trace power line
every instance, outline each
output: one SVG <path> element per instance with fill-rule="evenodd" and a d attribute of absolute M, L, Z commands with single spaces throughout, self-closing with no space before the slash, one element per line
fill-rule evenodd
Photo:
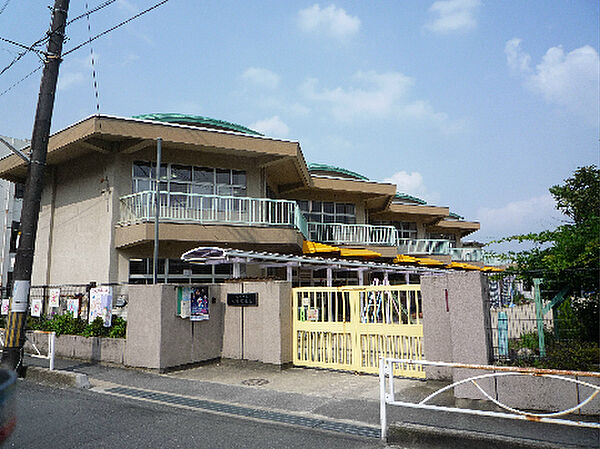
<path fill-rule="evenodd" d="M 2 7 L 0 9 L 0 14 L 2 14 L 6 8 L 10 1 L 11 0 L 6 0 Z"/>
<path fill-rule="evenodd" d="M 18 81 L 2 92 L 0 93 L 0 97 L 1 97 L 10 91 L 15 87 L 38 71 L 43 68 L 43 64 L 37 67 L 37 68 L 30 72 Z"/>
<path fill-rule="evenodd" d="M 143 11 L 116 25 L 104 31 L 84 42 L 83 42 L 67 51 L 63 53 L 63 57 L 73 52 L 99 38 L 130 22 L 151 11 L 161 6 L 170 0 L 162 0 L 162 1 Z"/>
<path fill-rule="evenodd" d="M 0 72 L 0 76 L 3 74 L 24 56 L 31 51 L 38 53 L 44 54 L 44 52 L 40 50 L 35 50 L 36 46 L 44 45 L 57 30 L 49 30 L 45 35 L 32 44 L 28 46 L 6 38 L 0 37 L 1 40 L 24 49 L 26 50 L 20 53 L 5 67 Z M 74 18 L 67 23 L 67 26 L 78 20 L 84 17 L 88 17 L 92 14 L 115 2 L 117 0 L 107 0 L 94 8 Z M 2 12 L 10 0 L 7 0 L 0 12 Z"/>
<path fill-rule="evenodd" d="M 90 15 L 117 1 L 118 0 L 107 0 L 107 1 L 88 11 L 86 7 L 86 12 L 72 19 L 67 22 L 67 26 L 80 19 L 87 16 L 89 19 L 89 15 Z"/>

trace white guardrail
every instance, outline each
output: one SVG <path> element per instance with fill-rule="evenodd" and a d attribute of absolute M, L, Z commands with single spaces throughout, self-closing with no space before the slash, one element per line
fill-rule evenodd
<path fill-rule="evenodd" d="M 26 341 L 28 341 L 32 348 L 34 352 L 32 353 L 28 353 L 29 356 L 36 358 L 45 359 L 49 361 L 49 369 L 54 371 L 55 361 L 55 347 L 56 333 L 52 331 L 53 332 L 34 330 L 36 331 L 27 331 L 36 334 L 44 334 L 48 336 L 48 351 L 46 355 L 42 354 L 38 347 L 30 340 L 26 336 Z M 0 332 L 0 345 L 3 349 L 5 340 L 5 331 L 3 328 Z"/>
<path fill-rule="evenodd" d="M 160 192 L 160 202 L 159 219 L 163 221 L 192 222 L 206 224 L 227 224 L 251 226 L 280 226 L 296 228 L 307 237 L 307 223 L 296 202 L 288 200 L 197 194 L 174 192 Z M 133 224 L 146 221 L 154 221 L 155 215 L 155 192 L 149 191 L 144 191 L 120 197 L 120 224 Z"/>
<path fill-rule="evenodd" d="M 534 421 L 580 427 L 596 428 L 600 430 L 600 423 L 556 418 L 575 412 L 593 400 L 600 392 L 600 386 L 564 376 L 600 378 L 600 372 L 588 372 L 557 370 L 467 364 L 405 359 L 381 358 L 379 375 L 380 383 L 380 411 L 381 437 L 384 441 L 387 436 L 387 406 L 398 406 L 410 408 L 449 412 L 521 420 Z M 560 411 L 545 413 L 533 413 L 510 407 L 497 400 L 485 391 L 477 382 L 478 380 L 506 376 L 518 376 L 545 377 L 564 381 L 590 388 L 594 391 L 586 398 L 574 406 Z M 438 390 L 417 403 L 396 400 L 394 390 L 394 365 L 416 365 L 488 371 L 493 371 L 492 373 L 477 375 L 459 381 Z M 488 411 L 442 406 L 429 403 L 436 396 L 459 385 L 471 383 L 490 401 L 507 412 Z"/>
<path fill-rule="evenodd" d="M 392 226 L 383 226 L 363 224 L 322 223 L 321 223 L 309 222 L 309 230 L 311 239 L 318 242 L 330 244 L 345 244 L 364 245 L 387 246 L 395 246 L 396 242 L 396 229 Z"/>

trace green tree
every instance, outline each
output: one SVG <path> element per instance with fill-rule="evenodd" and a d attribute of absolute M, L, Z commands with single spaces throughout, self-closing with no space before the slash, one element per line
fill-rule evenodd
<path fill-rule="evenodd" d="M 543 295 L 548 299 L 565 287 L 569 288 L 573 308 L 585 326 L 581 333 L 585 340 L 598 341 L 598 328 L 600 252 L 600 171 L 596 165 L 579 167 L 563 184 L 552 186 L 549 190 L 556 202 L 556 208 L 568 217 L 570 221 L 553 230 L 513 236 L 500 240 L 504 242 L 509 241 L 529 242 L 533 244 L 531 249 L 515 252 L 509 252 L 507 256 L 512 265 L 507 271 L 516 273 L 530 283 L 533 278 L 544 278 Z"/>

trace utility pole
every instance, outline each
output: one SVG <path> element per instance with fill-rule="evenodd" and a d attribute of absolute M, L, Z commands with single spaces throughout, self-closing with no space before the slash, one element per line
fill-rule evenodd
<path fill-rule="evenodd" d="M 14 283 L 3 351 L 0 366 L 17 371 L 22 361 L 22 352 L 25 340 L 24 328 L 29 305 L 29 297 L 35 242 L 43 183 L 52 114 L 65 31 L 69 0 L 55 0 L 52 16 L 48 42 L 40 88 L 31 143 L 30 161 L 27 172 L 21 217 L 21 236 L 15 260 L 14 275 Z"/>

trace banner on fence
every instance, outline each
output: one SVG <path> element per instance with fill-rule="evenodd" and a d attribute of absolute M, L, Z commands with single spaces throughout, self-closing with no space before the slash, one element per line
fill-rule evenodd
<path fill-rule="evenodd" d="M 49 307 L 54 307 L 56 308 L 60 306 L 60 288 L 53 288 L 49 290 Z"/>
<path fill-rule="evenodd" d="M 42 298 L 33 298 L 31 301 L 31 316 L 37 317 L 41 316 L 43 300 Z"/>
<path fill-rule="evenodd" d="M 91 323 L 98 317 L 102 318 L 105 327 L 110 327 L 112 318 L 112 301 L 113 297 L 112 292 L 112 287 L 108 286 L 101 286 L 90 289 L 89 323 Z"/>
<path fill-rule="evenodd" d="M 201 321 L 209 319 L 208 290 L 207 286 L 197 286 L 192 288 L 190 299 L 190 321 Z"/>
<path fill-rule="evenodd" d="M 3 299 L 1 305 L 1 314 L 4 315 L 8 315 L 9 311 L 10 299 Z"/>
<path fill-rule="evenodd" d="M 74 318 L 78 318 L 79 312 L 79 301 L 80 301 L 78 297 L 74 297 L 76 298 L 68 298 L 67 301 L 67 312 L 71 313 Z"/>

